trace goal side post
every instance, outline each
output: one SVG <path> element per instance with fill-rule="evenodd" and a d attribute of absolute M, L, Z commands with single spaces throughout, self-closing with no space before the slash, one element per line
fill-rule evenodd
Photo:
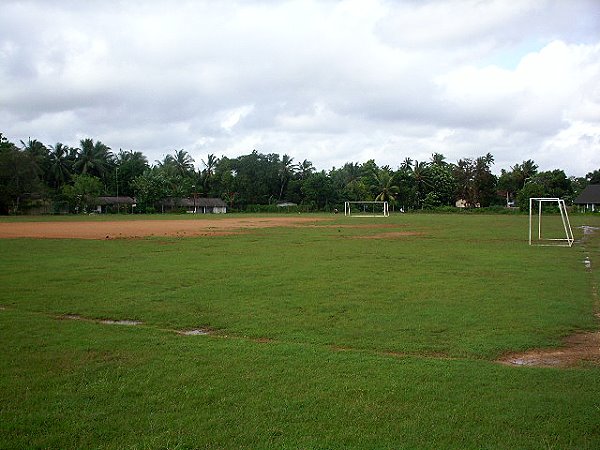
<path fill-rule="evenodd" d="M 551 245 L 558 246 L 566 246 L 571 247 L 574 242 L 574 238 L 565 202 L 562 198 L 537 198 L 533 197 L 529 199 L 529 228 L 528 239 L 529 245 L 547 246 Z M 551 204 L 555 203 L 558 207 L 560 214 L 562 225 L 562 229 L 565 237 L 543 237 L 542 231 L 543 227 L 543 205 L 547 203 Z M 537 206 L 537 238 L 535 238 L 533 233 L 534 229 L 534 221 L 533 217 L 534 211 L 534 206 Z"/>
<path fill-rule="evenodd" d="M 389 203 L 386 201 L 345 201 L 344 206 L 344 216 L 363 217 L 389 217 Z"/>

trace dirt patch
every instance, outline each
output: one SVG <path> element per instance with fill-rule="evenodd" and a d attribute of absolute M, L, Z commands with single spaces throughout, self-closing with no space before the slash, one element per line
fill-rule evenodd
<path fill-rule="evenodd" d="M 89 239 L 126 239 L 156 236 L 183 237 L 210 236 L 220 236 L 243 233 L 247 230 L 278 227 L 305 226 L 324 219 L 301 217 L 267 217 L 265 218 L 238 218 L 171 220 L 142 220 L 97 222 L 93 221 L 69 222 L 32 222 L 0 223 L 0 238 L 26 238 Z"/>
<path fill-rule="evenodd" d="M 600 332 L 575 334 L 565 340 L 565 348 L 546 350 L 533 350 L 523 353 L 509 355 L 497 361 L 505 365 L 518 366 L 555 367 L 571 367 L 579 365 L 584 362 L 600 365 Z"/>
<path fill-rule="evenodd" d="M 253 342 L 266 344 L 275 342 L 274 340 L 270 338 L 261 337 L 259 338 L 253 338 L 252 340 Z"/>
<path fill-rule="evenodd" d="M 119 325 L 132 326 L 141 325 L 142 323 L 141 321 L 129 320 L 102 320 L 99 322 L 103 324 L 114 325 Z"/>
<path fill-rule="evenodd" d="M 369 235 L 351 236 L 350 239 L 398 239 L 403 237 L 414 236 L 422 236 L 425 234 L 418 232 L 398 231 L 396 232 L 388 232 Z"/>
<path fill-rule="evenodd" d="M 111 325 L 119 325 L 132 326 L 141 325 L 142 323 L 141 321 L 129 320 L 121 320 L 103 319 L 103 320 L 87 318 L 79 315 L 71 314 L 62 315 L 57 317 L 57 319 L 62 320 L 74 320 L 104 324 Z"/>
<path fill-rule="evenodd" d="M 210 330 L 204 329 L 193 329 L 189 330 L 183 330 L 177 331 L 178 334 L 186 336 L 191 336 L 206 335 L 210 334 Z"/>

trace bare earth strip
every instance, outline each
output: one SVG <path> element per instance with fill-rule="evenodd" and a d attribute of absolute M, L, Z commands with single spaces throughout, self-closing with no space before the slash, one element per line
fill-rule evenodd
<path fill-rule="evenodd" d="M 579 365 L 583 361 L 598 365 L 600 364 L 600 332 L 594 332 L 590 333 L 582 333 L 568 337 L 565 341 L 565 347 L 559 349 L 537 350 L 532 350 L 524 353 L 516 354 L 512 354 L 504 357 L 499 362 L 506 365 L 528 366 L 549 367 L 570 367 Z"/>
<path fill-rule="evenodd" d="M 0 238 L 36 238 L 101 239 L 136 238 L 152 236 L 205 236 L 235 234 L 251 229 L 298 226 L 313 224 L 322 219 L 303 217 L 280 217 L 252 218 L 233 218 L 186 220 L 146 220 L 93 222 L 89 221 L 75 222 L 34 222 L 0 223 Z"/>

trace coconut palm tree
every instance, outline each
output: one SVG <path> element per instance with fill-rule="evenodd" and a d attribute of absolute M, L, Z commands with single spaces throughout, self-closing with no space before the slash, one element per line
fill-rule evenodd
<path fill-rule="evenodd" d="M 427 188 L 430 187 L 431 183 L 429 175 L 429 164 L 425 162 L 420 162 L 415 160 L 412 171 L 412 175 L 414 180 L 415 185 L 417 206 L 421 206 L 422 200 L 424 199 Z"/>
<path fill-rule="evenodd" d="M 96 176 L 104 180 L 114 164 L 114 156 L 109 147 L 99 141 L 94 142 L 93 139 L 88 138 L 80 141 L 80 147 L 77 158 L 74 164 L 75 171 L 80 174 Z"/>
<path fill-rule="evenodd" d="M 187 151 L 182 149 L 174 151 L 173 157 L 173 161 L 176 171 L 179 175 L 186 176 L 190 174 L 194 169 L 194 160 Z"/>
<path fill-rule="evenodd" d="M 219 159 L 213 154 L 208 154 L 206 160 L 201 160 L 204 167 L 202 171 L 202 182 L 205 192 L 208 192 L 210 188 L 211 180 L 214 174 L 215 169 L 219 162 Z"/>
<path fill-rule="evenodd" d="M 293 158 L 286 154 L 284 154 L 281 161 L 279 169 L 280 190 L 279 195 L 279 199 L 281 200 L 285 189 L 288 183 L 294 172 L 295 167 L 293 164 Z"/>
<path fill-rule="evenodd" d="M 410 157 L 406 157 L 402 163 L 401 164 L 400 169 L 406 171 L 412 171 L 413 161 Z"/>
<path fill-rule="evenodd" d="M 431 156 L 431 163 L 432 165 L 443 166 L 449 164 L 446 162 L 446 158 L 443 154 L 437 153 L 433 153 Z"/>
<path fill-rule="evenodd" d="M 305 159 L 300 164 L 299 162 L 296 166 L 296 171 L 302 181 L 312 174 L 315 170 L 315 169 L 311 161 Z"/>
<path fill-rule="evenodd" d="M 50 147 L 49 160 L 49 174 L 52 182 L 57 190 L 71 177 L 72 163 L 69 158 L 72 149 L 59 142 Z"/>
<path fill-rule="evenodd" d="M 48 155 L 48 150 L 39 140 L 29 138 L 27 142 L 21 140 L 22 150 L 27 157 L 36 176 L 41 179 L 44 175 L 47 169 Z"/>
<path fill-rule="evenodd" d="M 372 187 L 378 192 L 378 194 L 375 199 L 377 201 L 386 201 L 390 202 L 395 201 L 397 195 L 399 191 L 399 187 L 395 183 L 395 175 L 388 170 L 381 169 L 373 173 L 374 179 L 376 180 L 376 184 Z"/>

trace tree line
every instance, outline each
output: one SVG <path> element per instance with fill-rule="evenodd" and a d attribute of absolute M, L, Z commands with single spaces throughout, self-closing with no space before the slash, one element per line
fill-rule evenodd
<path fill-rule="evenodd" d="M 458 200 L 466 208 L 498 206 L 527 206 L 529 197 L 560 197 L 570 202 L 587 184 L 600 183 L 600 168 L 582 177 L 568 177 L 563 170 L 539 171 L 534 161 L 526 160 L 502 171 L 498 177 L 492 173 L 494 158 L 490 153 L 476 158 L 463 158 L 454 163 L 448 162 L 442 153 L 433 153 L 428 161 L 417 161 L 407 157 L 399 167 L 379 166 L 372 159 L 362 163 L 348 162 L 341 167 L 318 171 L 309 160 L 295 162 L 289 155 L 265 154 L 255 151 L 233 158 L 211 154 L 196 162 L 186 150 L 176 150 L 151 165 L 143 152 L 120 149 L 116 152 L 102 142 L 89 138 L 81 140 L 77 148 L 58 143 L 48 146 L 35 139 L 13 143 L 0 133 L 0 214 L 18 214 L 33 210 L 52 212 L 73 212 L 89 210 L 100 196 L 135 196 L 137 212 L 156 212 L 161 201 L 168 199 L 199 197 L 219 197 L 235 210 L 270 210 L 283 201 L 295 203 L 308 211 L 327 211 L 342 207 L 344 201 L 386 200 L 396 210 L 434 209 L 454 206 Z"/>

